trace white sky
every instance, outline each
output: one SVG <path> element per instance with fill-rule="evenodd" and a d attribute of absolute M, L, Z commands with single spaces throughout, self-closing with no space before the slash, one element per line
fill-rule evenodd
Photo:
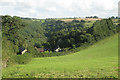
<path fill-rule="evenodd" d="M 118 1 L 120 0 L 0 0 L 0 15 L 4 15 L 19 16 L 23 17 L 40 18 L 53 18 L 58 17 L 56 18 L 65 17 L 80 17 L 93 16 L 104 17 L 117 16 L 118 14 Z"/>

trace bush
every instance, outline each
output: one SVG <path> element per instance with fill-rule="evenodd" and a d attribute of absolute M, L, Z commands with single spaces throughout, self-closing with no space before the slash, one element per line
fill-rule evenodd
<path fill-rule="evenodd" d="M 42 53 L 38 53 L 37 52 L 36 57 L 49 57 L 56 56 L 60 56 L 65 55 L 70 53 L 68 52 L 40 52 Z"/>
<path fill-rule="evenodd" d="M 32 53 L 32 55 L 34 58 L 37 53 L 38 53 L 36 49 L 34 49 L 36 48 L 30 45 L 29 46 L 27 49 L 28 51 L 27 50 L 28 54 L 31 53 Z"/>
<path fill-rule="evenodd" d="M 70 50 L 70 46 L 69 48 L 64 48 L 63 51 L 66 52 Z"/>
<path fill-rule="evenodd" d="M 25 64 L 31 61 L 32 57 L 32 54 L 28 53 L 26 53 L 22 55 L 17 55 L 13 56 L 10 58 L 9 58 L 7 66 L 10 66 L 16 64 Z"/>
<path fill-rule="evenodd" d="M 32 56 L 30 53 L 26 53 L 22 55 L 18 55 L 17 58 L 17 63 L 20 64 L 25 64 L 29 62 L 30 60 L 31 62 Z"/>
<path fill-rule="evenodd" d="M 85 23 L 87 21 L 84 20 L 82 20 L 80 21 Z"/>

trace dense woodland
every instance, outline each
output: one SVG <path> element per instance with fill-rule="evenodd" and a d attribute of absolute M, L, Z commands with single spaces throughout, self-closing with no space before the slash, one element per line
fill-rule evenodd
<path fill-rule="evenodd" d="M 85 27 L 85 25 L 86 21 L 82 20 L 80 21 L 75 19 L 71 22 L 65 22 L 60 20 L 54 19 L 50 19 L 40 20 L 28 18 L 23 18 L 15 16 L 12 17 L 7 15 L 6 16 L 2 16 L 2 38 L 3 36 L 2 45 L 3 45 L 2 50 L 3 67 L 6 67 L 10 65 L 17 64 L 24 64 L 28 62 L 29 62 L 32 57 L 43 57 L 58 56 L 68 54 L 72 52 L 78 51 L 81 49 L 79 48 L 87 47 L 102 39 L 103 39 L 116 33 L 119 31 L 119 23 L 117 26 L 112 20 L 113 18 L 98 20 L 97 21 L 93 23 L 92 27 Z M 50 50 L 50 52 L 46 51 L 41 53 L 36 51 L 35 47 L 40 48 L 46 48 Z M 23 55 L 16 55 L 21 52 L 21 49 L 25 49 L 29 50 Z M 62 49 L 61 52 L 55 52 L 55 50 L 58 46 Z"/>
<path fill-rule="evenodd" d="M 46 32 L 46 36 L 48 37 L 48 43 L 46 43 L 46 47 L 50 46 L 49 47 L 52 49 L 50 50 L 54 50 L 58 45 L 62 48 L 71 48 L 69 49 L 79 47 L 86 44 L 92 44 L 97 41 L 111 35 L 116 33 L 116 27 L 113 23 L 111 19 L 109 18 L 110 19 L 105 19 L 100 21 L 96 21 L 91 28 L 85 27 L 84 28 L 85 21 L 82 21 L 74 20 L 71 22 L 66 23 L 62 21 L 53 21 L 55 20 L 49 21 L 47 21 L 42 25 L 45 26 L 45 29 L 47 33 Z"/>

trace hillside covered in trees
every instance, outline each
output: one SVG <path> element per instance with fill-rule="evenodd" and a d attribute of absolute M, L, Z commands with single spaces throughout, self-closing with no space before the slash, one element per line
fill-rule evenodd
<path fill-rule="evenodd" d="M 99 40 L 116 33 L 116 25 L 114 24 L 113 23 L 111 19 L 109 18 L 110 19 L 105 19 L 98 21 L 95 22 L 92 27 L 88 28 L 90 27 L 85 27 L 84 24 L 85 26 L 85 21 L 82 21 L 74 20 L 71 22 L 66 23 L 62 21 L 58 21 L 50 20 L 52 21 L 47 21 L 42 25 L 45 26 L 46 34 L 48 38 L 48 43 L 46 43 L 46 47 L 48 47 L 48 46 L 53 50 L 58 46 L 60 46 L 62 48 L 71 48 L 69 49 L 79 47 L 86 44 L 86 45 L 90 44 L 94 44 L 93 43 L 98 41 Z"/>
<path fill-rule="evenodd" d="M 86 27 L 85 24 L 88 21 L 82 20 L 74 20 L 70 22 L 65 22 L 60 20 L 54 19 L 37 20 L 36 18 L 35 20 L 28 18 L 21 18 L 16 16 L 12 17 L 7 15 L 6 16 L 2 16 L 2 28 L 3 26 L 2 33 L 3 38 L 2 42 L 3 48 L 2 46 L 2 51 L 3 67 L 6 67 L 12 64 L 24 64 L 31 60 L 29 59 L 32 57 L 38 57 L 55 56 L 64 55 L 69 53 L 73 51 L 79 51 L 81 47 L 86 47 L 93 44 L 98 41 L 114 34 L 118 32 L 119 25 L 115 25 L 111 18 L 107 19 L 98 20 L 93 23 L 91 27 Z M 46 52 L 41 53 L 36 50 L 35 47 L 40 48 L 45 48 L 50 50 L 50 52 L 44 53 Z M 26 53 L 23 55 L 16 55 L 20 53 L 21 53 L 21 49 L 27 49 L 27 53 Z M 55 53 L 55 49 L 59 46 L 62 49 L 61 52 Z"/>

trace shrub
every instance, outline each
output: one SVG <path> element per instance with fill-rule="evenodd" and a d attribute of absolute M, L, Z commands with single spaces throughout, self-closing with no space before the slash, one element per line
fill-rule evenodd
<path fill-rule="evenodd" d="M 87 22 L 85 20 L 81 20 L 81 22 Z"/>
<path fill-rule="evenodd" d="M 10 66 L 16 64 L 25 64 L 29 62 L 29 60 L 30 62 L 32 58 L 32 54 L 28 53 L 26 53 L 22 55 L 15 55 L 9 58 L 7 65 L 8 66 Z"/>
<path fill-rule="evenodd" d="M 17 55 L 17 63 L 20 64 L 25 64 L 29 62 L 32 58 L 32 55 L 30 53 L 26 53 L 22 55 Z"/>
<path fill-rule="evenodd" d="M 45 52 L 40 52 L 42 53 L 37 53 L 36 57 L 46 57 L 59 56 L 68 54 L 68 52 L 47 52 L 49 53 Z"/>
<path fill-rule="evenodd" d="M 63 51 L 66 52 L 70 50 L 70 48 L 64 48 Z"/>
<path fill-rule="evenodd" d="M 28 54 L 31 53 L 32 53 L 32 56 L 35 57 L 35 56 L 38 52 L 37 51 L 33 46 L 29 45 L 28 49 L 27 47 L 28 52 L 27 50 Z"/>

